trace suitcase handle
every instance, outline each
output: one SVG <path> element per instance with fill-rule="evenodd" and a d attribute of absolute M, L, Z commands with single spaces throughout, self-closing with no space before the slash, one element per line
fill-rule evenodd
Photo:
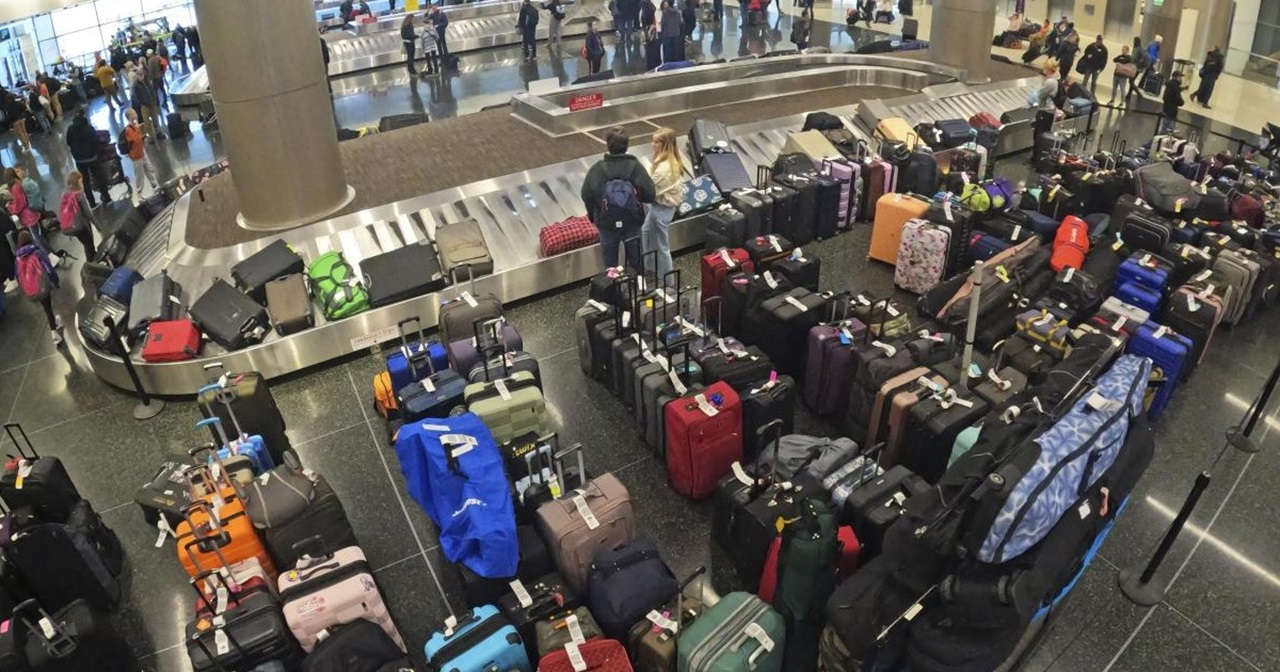
<path fill-rule="evenodd" d="M 230 390 L 220 385 L 214 384 L 210 384 L 199 389 L 197 393 L 197 399 L 202 394 L 206 392 L 213 392 L 213 399 L 221 403 L 226 407 L 228 414 L 237 433 L 237 438 L 244 439 L 248 436 L 244 431 L 236 415 L 232 406 L 232 402 L 236 399 L 236 395 Z M 212 402 L 207 406 L 211 417 L 217 417 L 212 408 Z M 224 434 L 224 441 L 230 449 L 230 442 L 225 440 Z"/>
<path fill-rule="evenodd" d="M 701 301 L 701 316 L 704 326 L 705 324 L 710 331 L 709 313 L 707 309 L 709 303 L 715 303 L 717 308 L 717 318 L 715 332 L 717 334 L 723 333 L 722 329 L 723 309 L 723 296 L 717 295 Z"/>
<path fill-rule="evenodd" d="M 198 598 L 211 613 L 216 613 L 216 606 L 209 603 L 207 594 L 200 587 L 202 583 L 208 585 L 210 577 L 216 577 L 218 582 L 227 592 L 229 597 L 233 595 L 239 598 L 258 592 L 267 592 L 265 585 L 253 586 L 247 586 L 237 583 L 232 584 L 227 582 L 226 578 L 221 570 L 201 570 L 188 581 L 196 591 Z M 197 542 L 190 542 L 189 546 Z M 231 573 L 228 567 L 227 574 Z M 216 595 L 216 588 L 213 589 Z"/>
<path fill-rule="evenodd" d="M 491 376 L 488 365 L 490 352 L 498 352 L 503 368 L 503 378 L 510 376 L 510 366 L 505 355 L 507 351 L 505 339 L 503 332 L 506 322 L 504 316 L 491 319 L 481 318 L 473 321 L 473 328 L 476 350 L 485 374 L 485 379 L 491 382 Z M 481 326 L 487 326 L 495 340 L 491 346 L 484 345 L 481 336 Z"/>
<path fill-rule="evenodd" d="M 779 453 L 783 427 L 784 423 L 782 419 L 775 419 L 765 424 L 757 430 L 757 438 L 765 437 L 771 433 L 773 434 L 773 438 L 771 442 L 773 444 L 775 457 Z M 803 466 L 807 466 L 808 462 Z"/>
<path fill-rule="evenodd" d="M 218 481 L 223 480 L 235 492 L 237 497 L 244 499 L 244 494 L 239 485 L 230 475 L 225 463 L 222 459 L 219 452 L 220 446 L 209 443 L 189 449 L 188 454 L 195 460 L 198 467 L 203 466 L 207 469 L 208 462 L 213 462 L 218 465 L 221 478 L 215 478 L 212 473 L 209 474 L 210 480 L 214 483 L 214 487 L 218 488 Z M 200 460 L 199 455 L 209 451 L 210 457 L 205 460 Z M 196 494 L 192 491 L 193 500 Z M 217 420 L 217 418 L 212 418 L 211 420 Z M 206 421 L 206 424 L 213 424 Z"/>
<path fill-rule="evenodd" d="M 202 651 L 209 662 L 213 664 L 214 668 L 219 672 L 228 672 L 228 669 L 218 661 L 216 657 L 204 642 L 202 636 L 205 633 L 200 632 L 196 632 L 192 639 Z M 235 618 L 232 621 L 225 623 L 221 629 L 231 645 L 235 650 L 239 659 L 243 661 L 251 660 L 248 655 L 231 633 L 229 626 L 235 623 Z M 215 632 L 216 630 L 205 631 L 207 632 Z"/>
<path fill-rule="evenodd" d="M 292 550 L 306 555 L 314 560 L 323 561 L 332 558 L 333 554 L 325 550 L 323 538 L 321 535 L 311 535 L 291 545 Z M 319 553 L 310 553 L 308 549 L 314 550 L 318 549 Z"/>
<path fill-rule="evenodd" d="M 570 492 L 565 481 L 564 467 L 563 466 L 564 459 L 576 453 L 577 463 L 579 471 L 579 489 L 587 487 L 587 478 L 584 464 L 583 449 L 583 444 L 580 442 L 576 442 L 562 451 L 557 451 L 553 454 L 554 466 L 558 480 L 562 488 L 562 494 L 566 495 Z M 556 446 L 558 447 L 558 438 Z"/>
<path fill-rule="evenodd" d="M 207 570 L 202 567 L 197 557 L 192 548 L 199 545 L 203 539 L 197 537 L 183 545 L 183 549 L 187 554 L 193 565 L 197 571 L 197 576 L 212 574 L 218 575 L 224 586 L 230 589 L 221 575 L 220 570 Z M 221 568 L 229 568 L 229 564 L 226 560 L 221 551 L 221 547 L 215 544 L 212 551 L 217 557 Z M 215 611 L 214 605 L 209 605 L 206 600 L 206 605 L 211 611 Z M 201 592 L 197 586 L 197 593 Z M 195 529 L 193 525 L 193 534 Z"/>
<path fill-rule="evenodd" d="M 411 323 L 417 323 L 418 342 L 425 348 L 428 362 L 432 374 L 435 373 L 434 366 L 431 362 L 429 347 L 425 338 L 425 333 L 422 327 L 421 319 L 417 316 L 413 316 L 397 322 L 397 328 L 402 349 L 402 352 L 405 357 L 414 379 L 418 378 L 416 367 L 413 362 L 412 352 L 407 339 L 407 331 L 404 327 Z"/>
<path fill-rule="evenodd" d="M 19 619 L 31 634 L 39 637 L 44 642 L 44 647 L 51 657 L 56 659 L 69 657 L 74 653 L 78 644 L 75 638 L 55 621 L 35 599 L 28 599 L 12 608 L 12 618 Z M 47 622 L 55 633 L 53 638 L 44 638 L 43 629 L 32 622 L 22 614 L 33 610 L 41 617 L 36 620 Z"/>
<path fill-rule="evenodd" d="M 450 278 L 455 287 L 459 288 L 455 295 L 455 300 L 461 297 L 462 291 L 457 276 L 457 271 L 462 268 L 467 269 L 468 289 L 474 297 L 475 291 L 475 280 L 474 271 L 470 263 L 465 263 L 456 265 L 450 268 Z"/>
<path fill-rule="evenodd" d="M 41 459 L 30 439 L 25 431 L 19 423 L 5 423 L 4 428 L 6 433 L 18 451 L 21 458 L 32 460 Z M 23 442 L 18 441 L 14 434 L 15 429 L 21 437 Z"/>

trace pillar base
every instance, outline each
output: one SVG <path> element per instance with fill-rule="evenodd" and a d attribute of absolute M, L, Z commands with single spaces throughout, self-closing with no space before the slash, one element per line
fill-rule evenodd
<path fill-rule="evenodd" d="M 347 184 L 345 197 L 329 210 L 317 214 L 306 220 L 281 223 L 265 222 L 250 222 L 242 212 L 236 214 L 236 225 L 243 229 L 253 231 L 283 231 L 292 229 L 324 219 L 345 208 L 355 199 L 356 192 L 353 186 Z"/>

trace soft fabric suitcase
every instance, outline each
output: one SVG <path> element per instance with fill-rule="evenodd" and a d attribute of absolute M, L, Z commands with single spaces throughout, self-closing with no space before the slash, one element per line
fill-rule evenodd
<path fill-rule="evenodd" d="M 406 113 L 402 114 L 388 115 L 380 118 L 378 125 L 379 132 L 387 132 L 401 129 L 429 122 L 429 116 L 425 113 Z"/>
<path fill-rule="evenodd" d="M 154 322 L 176 320 L 185 317 L 185 305 L 182 301 L 182 287 L 170 278 L 164 270 L 159 275 L 143 280 L 135 285 L 129 302 L 128 323 L 129 332 L 136 341 L 145 334 L 148 325 Z"/>
<path fill-rule="evenodd" d="M 753 593 L 734 592 L 726 595 L 680 633 L 677 647 L 679 672 L 728 672 L 740 670 L 749 670 L 761 672 L 782 672 L 785 640 L 785 622 L 780 614 Z"/>
<path fill-rule="evenodd" d="M 740 394 L 743 417 L 743 460 L 753 462 L 765 447 L 768 439 L 766 428 L 776 425 L 784 436 L 790 434 L 794 428 L 795 403 L 797 395 L 796 384 L 790 376 L 773 376 L 768 379 L 760 381 L 758 385 L 747 389 Z M 782 424 L 772 425 L 776 422 Z"/>
<path fill-rule="evenodd" d="M 290 246 L 281 239 L 277 239 L 264 248 L 231 267 L 231 277 L 237 288 L 244 292 L 258 302 L 266 301 L 265 288 L 268 282 L 286 275 L 303 273 L 305 269 L 304 261 Z"/>
<path fill-rule="evenodd" d="M 774 366 L 758 346 L 744 346 L 731 338 L 725 341 L 723 348 L 718 346 L 699 354 L 697 360 L 701 368 L 701 377 L 704 383 L 708 385 L 717 382 L 724 382 L 737 391 L 741 392 L 769 376 Z"/>
<path fill-rule="evenodd" d="M 660 555 L 655 545 L 647 539 L 637 539 L 622 548 L 601 550 L 593 559 L 591 571 L 588 576 L 588 606 L 604 635 L 616 639 L 628 639 L 631 627 L 649 612 L 659 608 L 675 596 L 679 589 L 679 583 Z"/>
<path fill-rule="evenodd" d="M 53 456 L 40 456 L 22 426 L 17 423 L 6 423 L 4 428 L 17 455 L 8 457 L 0 474 L 0 496 L 11 511 L 28 507 L 41 522 L 65 523 L 70 517 L 73 510 L 82 498 L 61 460 Z"/>
<path fill-rule="evenodd" d="M 819 285 L 821 264 L 819 259 L 814 256 L 804 256 L 801 250 L 797 248 L 788 256 L 770 264 L 770 270 L 774 273 L 782 276 L 789 280 L 793 286 L 805 288 L 815 293 L 819 291 Z"/>
<path fill-rule="evenodd" d="M 1204 355 L 1222 316 L 1222 305 L 1221 300 L 1211 294 L 1202 297 L 1187 288 L 1179 288 L 1170 298 L 1161 317 L 1161 322 L 1192 340 L 1193 347 L 1185 373 L 1189 373 L 1192 368 L 1202 361 Z"/>
<path fill-rule="evenodd" d="M 420 381 L 412 383 L 396 392 L 397 402 L 401 412 L 401 419 L 407 423 L 433 417 L 447 417 L 457 408 L 464 404 L 467 381 L 455 369 L 445 369 L 426 376 Z"/>
<path fill-rule="evenodd" d="M 295 566 L 304 552 L 328 554 L 358 543 L 342 503 L 325 478 L 318 473 L 301 469 L 291 454 L 286 457 L 286 462 L 254 480 L 244 489 L 246 514 L 257 529 L 261 531 L 268 551 L 277 567 L 290 568 Z"/>
<path fill-rule="evenodd" d="M 332 627 L 362 619 L 378 624 L 403 652 L 404 644 L 379 591 L 370 566 L 360 548 L 350 546 L 335 551 L 302 556 L 292 570 L 280 574 L 277 585 L 283 614 L 293 635 L 305 652 L 311 652 L 316 646 L 322 633 Z"/>
<path fill-rule="evenodd" d="M 781 152 L 807 155 L 813 163 L 815 170 L 824 160 L 840 158 L 844 155 L 818 130 L 805 131 L 789 133 Z"/>
<path fill-rule="evenodd" d="M 475 220 L 470 219 L 435 227 L 435 245 L 439 252 L 441 270 L 445 277 L 453 277 L 456 269 L 467 268 L 473 277 L 491 274 L 494 269 L 494 263 L 479 225 Z"/>
<path fill-rule="evenodd" d="M 718 151 L 703 155 L 700 164 L 700 168 L 711 176 L 717 187 L 723 194 L 740 189 L 753 189 L 754 185 L 740 155 L 730 151 Z"/>
<path fill-rule="evenodd" d="M 586 641 L 576 647 L 587 669 L 593 672 L 634 672 L 626 649 L 619 641 L 598 637 Z M 577 672 L 581 668 L 574 664 L 570 655 L 565 648 L 548 654 L 540 660 L 537 668 L 537 672 Z"/>
<path fill-rule="evenodd" d="M 396 672 L 413 669 L 411 661 L 406 657 L 400 645 L 393 641 L 381 627 L 369 621 L 359 619 L 352 622 L 334 627 L 326 638 L 320 641 L 302 663 L 301 672 Z"/>
<path fill-rule="evenodd" d="M 760 236 L 746 241 L 744 247 L 754 267 L 754 271 L 762 272 L 770 270 L 772 264 L 785 258 L 795 249 L 795 244 L 789 239 L 779 234 L 771 234 L 764 236 Z"/>
<path fill-rule="evenodd" d="M 701 302 L 705 303 L 713 297 L 720 296 L 725 281 L 729 274 L 737 272 L 753 273 L 756 268 L 745 249 L 722 249 L 717 250 L 701 256 Z"/>
<path fill-rule="evenodd" d="M 186 624 L 186 652 L 195 672 L 221 672 L 225 670 L 251 670 L 272 660 L 295 660 L 299 655 L 299 651 L 280 610 L 279 602 L 266 589 L 258 589 L 240 598 L 235 605 L 221 614 L 218 626 L 212 619 L 202 618 Z"/>
<path fill-rule="evenodd" d="M 536 385 L 541 388 L 542 382 L 538 360 L 534 355 L 523 351 L 507 351 L 499 354 L 489 356 L 486 361 L 481 362 L 472 367 L 466 377 L 468 383 L 490 382 L 517 372 L 526 372 L 532 374 Z"/>
<path fill-rule="evenodd" d="M 221 279 L 215 279 L 212 285 L 190 308 L 189 313 L 192 319 L 209 338 L 228 350 L 235 350 L 260 342 L 268 331 L 269 321 L 265 307 Z"/>
<path fill-rule="evenodd" d="M 768 182 L 764 190 L 772 201 L 772 215 L 769 224 L 761 234 L 767 234 L 790 227 L 795 208 L 797 193 L 795 189 L 776 182 Z"/>
<path fill-rule="evenodd" d="M 503 598 L 511 593 L 513 579 L 532 582 L 555 571 L 554 563 L 545 544 L 534 526 L 526 524 L 517 524 L 516 534 L 519 551 L 519 561 L 514 575 L 501 577 L 485 577 L 476 573 L 464 563 L 454 563 L 466 603 L 470 607 L 492 604 L 500 605 Z M 526 484 L 525 490 L 516 501 L 518 506 L 526 510 L 537 498 L 527 493 L 532 485 Z M 543 483 L 546 499 L 539 501 L 549 501 L 551 489 Z M 518 630 L 520 624 L 513 621 Z"/>
<path fill-rule="evenodd" d="M 575 633 L 571 632 L 570 619 L 576 620 L 577 629 L 583 639 L 587 640 L 604 637 L 604 633 L 590 611 L 585 607 L 577 607 L 564 610 L 546 619 L 538 621 L 534 626 L 535 652 L 531 659 L 538 659 L 554 651 L 563 649 L 568 643 L 575 641 Z"/>
<path fill-rule="evenodd" d="M 121 587 L 117 579 L 123 569 L 124 555 L 119 539 L 84 499 L 72 508 L 66 523 L 42 522 L 24 526 L 5 541 L 4 553 L 7 565 L 24 589 L 50 608 L 59 609 L 81 598 L 98 610 L 113 610 L 121 599 Z"/>
<path fill-rule="evenodd" d="M 923 400 L 912 408 L 903 440 L 901 464 L 930 483 L 935 483 L 945 470 L 950 457 L 950 449 L 959 433 L 982 417 L 988 411 L 988 405 L 984 400 L 971 392 L 966 393 L 951 387 L 944 395 Z"/>
<path fill-rule="evenodd" d="M 605 474 L 591 480 L 579 493 L 543 504 L 537 511 L 537 526 L 547 543 L 561 574 L 570 588 L 579 593 L 585 589 L 589 566 L 597 551 L 614 548 L 631 542 L 635 538 L 636 523 L 629 492 L 613 474 Z"/>
<path fill-rule="evenodd" d="M 143 281 L 142 276 L 130 267 L 120 266 L 115 268 L 99 288 L 99 295 L 109 297 L 125 305 L 130 305 L 132 294 L 136 285 Z"/>
<path fill-rule="evenodd" d="M 307 270 L 313 297 L 319 304 L 326 318 L 330 320 L 337 320 L 346 318 L 364 311 L 370 308 L 368 291 L 356 276 L 355 271 L 338 250 L 321 254 L 312 261 Z"/>
<path fill-rule="evenodd" d="M 781 295 L 769 299 L 761 303 L 757 316 L 744 326 L 744 335 L 753 335 L 760 348 L 779 372 L 789 374 L 801 382 L 805 374 L 805 342 L 809 329 L 830 315 L 830 295 L 815 293 L 803 288 L 794 288 Z"/>
<path fill-rule="evenodd" d="M 1155 254 L 1161 254 L 1169 244 L 1172 236 L 1171 229 L 1167 221 L 1154 214 L 1143 214 L 1139 212 L 1133 212 L 1121 220 L 1120 234 L 1126 244 L 1135 249 L 1148 251 Z"/>
<path fill-rule="evenodd" d="M 531 661 L 539 657 L 537 630 L 549 619 L 577 609 L 581 603 L 579 596 L 566 585 L 563 578 L 556 572 L 526 581 L 518 579 L 512 581 L 509 589 L 496 600 L 500 610 L 521 636 Z M 514 588 L 517 584 L 523 595 Z"/>
<path fill-rule="evenodd" d="M 81 670 L 100 672 L 136 672 L 141 667 L 126 638 L 121 636 L 112 625 L 107 615 L 84 600 L 76 600 L 49 613 L 34 600 L 28 600 L 14 607 L 11 621 L 8 614 L 0 627 L 0 636 L 7 636 L 12 629 L 11 641 L 17 649 L 16 658 L 22 660 L 4 668 L 16 672 L 29 669 L 33 672 L 77 672 Z M 7 662 L 0 652 L 0 663 Z"/>
<path fill-rule="evenodd" d="M 148 325 L 141 352 L 143 360 L 149 362 L 174 362 L 192 359 L 199 354 L 201 342 L 201 334 L 193 322 L 187 319 L 153 322 Z"/>
<path fill-rule="evenodd" d="M 614 323 L 615 307 L 589 298 L 586 303 L 575 312 L 575 339 L 578 351 L 580 365 L 584 373 L 602 382 L 606 382 L 611 374 L 608 364 L 607 342 L 601 338 L 601 329 Z"/>
<path fill-rule="evenodd" d="M 374 307 L 384 306 L 441 289 L 445 286 L 445 279 L 434 246 L 422 243 L 414 243 L 392 251 L 366 258 L 360 264 L 364 285 L 369 295 L 370 305 Z"/>
<path fill-rule="evenodd" d="M 386 357 L 386 364 L 390 387 L 393 395 L 395 391 L 401 389 L 435 371 L 443 370 L 449 366 L 447 351 L 439 341 L 427 340 L 421 326 L 420 318 L 412 317 L 398 322 L 397 329 L 399 334 L 400 346 Z M 417 329 L 410 331 L 405 327 L 416 323 Z M 416 333 L 416 338 L 411 341 L 409 337 L 411 333 Z"/>
<path fill-rule="evenodd" d="M 861 546 L 861 554 L 864 559 L 870 559 L 880 554 L 885 531 L 902 516 L 904 503 L 914 496 L 930 490 L 932 486 L 922 478 L 903 466 L 898 465 L 886 470 L 874 479 L 864 482 L 849 493 L 841 513 L 842 519 L 851 522 Z M 944 447 L 939 446 L 938 451 L 943 454 L 944 462 L 949 456 L 950 446 Z"/>
<path fill-rule="evenodd" d="M 866 327 L 860 320 L 850 319 L 834 323 L 815 326 L 809 331 L 807 343 L 807 363 L 804 389 L 805 402 L 810 410 L 819 415 L 828 415 L 844 410 L 847 406 L 848 392 L 852 375 L 852 365 L 851 348 L 855 342 L 861 340 Z"/>
<path fill-rule="evenodd" d="M 505 671 L 531 672 L 531 666 L 521 637 L 503 615 L 493 605 L 485 605 L 468 611 L 459 618 L 451 617 L 445 621 L 444 627 L 430 636 L 424 647 L 424 656 L 431 669 L 446 670 L 461 672 L 484 672 L 495 669 Z"/>
<path fill-rule="evenodd" d="M 706 154 L 716 152 L 726 152 L 730 151 L 729 133 L 726 125 L 718 121 L 707 119 L 696 119 L 689 131 L 690 152 L 697 164 Z"/>
<path fill-rule="evenodd" d="M 964 119 L 945 119 L 935 122 L 934 127 L 937 131 L 937 137 L 942 148 L 951 148 L 958 147 L 969 141 L 975 134 L 973 127 Z"/>
<path fill-rule="evenodd" d="M 894 273 L 894 284 L 901 289 L 917 294 L 923 294 L 941 282 L 947 270 L 952 230 L 922 219 L 911 219 L 903 227 Z"/>
<path fill-rule="evenodd" d="M 773 229 L 775 233 L 801 245 L 806 244 L 814 238 L 817 214 L 817 183 L 812 174 L 776 174 L 773 179 L 779 184 L 794 191 L 795 195 L 791 200 L 791 216 L 784 222 L 775 218 Z"/>
<path fill-rule="evenodd" d="M 438 317 L 438 326 L 441 341 L 449 347 L 456 342 L 474 338 L 479 324 L 502 317 L 504 311 L 502 303 L 497 297 L 491 294 L 475 294 L 474 287 L 469 291 L 463 291 L 453 299 L 442 303 Z M 450 361 L 454 361 L 451 352 Z"/>
<path fill-rule="evenodd" d="M 273 279 L 267 282 L 264 289 L 268 313 L 276 332 L 283 336 L 310 328 L 314 325 L 313 308 L 305 278 L 302 273 L 294 273 Z"/>
<path fill-rule="evenodd" d="M 261 436 L 274 464 L 284 464 L 284 453 L 291 449 L 284 419 L 264 378 L 257 372 L 226 372 L 216 380 L 222 389 L 230 393 L 230 409 L 221 403 L 214 403 L 219 396 L 217 390 L 207 389 L 197 394 L 197 406 L 205 417 L 219 417 L 224 427 L 239 426 L 245 434 Z M 211 427 L 210 431 L 214 441 L 219 441 L 217 430 Z"/>
<path fill-rule="evenodd" d="M 667 469 L 672 488 L 687 497 L 698 499 L 709 496 L 715 491 L 716 483 L 729 470 L 731 465 L 742 458 L 742 410 L 738 393 L 724 381 L 711 383 L 706 389 L 691 396 L 672 401 L 665 408 L 667 440 Z"/>
<path fill-rule="evenodd" d="M 929 202 L 910 195 L 893 193 L 884 195 L 877 201 L 875 210 L 876 214 L 872 230 L 868 257 L 891 264 L 895 264 L 901 244 L 902 231 L 908 221 L 923 218 L 929 209 Z"/>
<path fill-rule="evenodd" d="M 446 350 L 450 364 L 456 371 L 468 373 L 481 363 L 482 359 L 477 348 L 475 335 L 446 343 Z M 506 351 L 520 351 L 524 349 L 523 340 L 518 331 L 513 324 L 504 320 L 498 330 L 502 347 Z"/>

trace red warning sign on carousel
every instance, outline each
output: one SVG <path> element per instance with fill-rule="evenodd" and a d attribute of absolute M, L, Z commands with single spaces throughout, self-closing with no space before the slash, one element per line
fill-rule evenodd
<path fill-rule="evenodd" d="M 604 100 L 603 93 L 599 92 L 575 95 L 569 99 L 568 106 L 569 111 L 574 112 L 602 107 Z"/>

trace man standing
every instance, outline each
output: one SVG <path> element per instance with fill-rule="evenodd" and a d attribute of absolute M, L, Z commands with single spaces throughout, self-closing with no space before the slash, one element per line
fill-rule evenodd
<path fill-rule="evenodd" d="M 158 99 L 152 84 L 149 80 L 147 69 L 140 67 L 135 69 L 134 74 L 135 79 L 132 84 L 132 97 L 131 104 L 135 111 L 140 111 L 140 117 L 142 121 L 142 127 L 146 130 L 146 134 L 153 138 L 164 139 L 163 133 L 158 114 Z"/>
<path fill-rule="evenodd" d="M 523 0 L 518 14 L 516 27 L 520 31 L 522 38 L 522 55 L 526 61 L 536 60 L 536 30 L 539 19 L 538 12 L 530 0 Z"/>
<path fill-rule="evenodd" d="M 644 219 L 644 204 L 655 203 L 655 186 L 650 176 L 638 159 L 628 153 L 629 138 L 623 128 L 613 128 L 606 135 L 607 154 L 588 171 L 581 190 L 581 196 L 589 218 L 599 230 L 602 250 L 606 268 L 616 266 L 618 261 L 618 246 L 628 240 L 639 236 Z M 624 245 L 627 264 L 634 269 L 641 269 L 641 251 L 639 245 Z"/>
<path fill-rule="evenodd" d="M 164 75 L 165 71 L 162 57 L 153 50 L 147 50 L 146 69 L 147 77 L 154 90 L 157 106 L 163 105 L 166 98 Z"/>
<path fill-rule="evenodd" d="M 1097 35 L 1095 41 L 1086 47 L 1080 61 L 1079 69 L 1083 76 L 1082 85 L 1088 88 L 1091 93 L 1096 93 L 1097 78 L 1108 62 L 1109 53 L 1104 43 L 1102 35 Z"/>
<path fill-rule="evenodd" d="M 173 30 L 172 39 L 174 46 L 173 56 L 182 62 L 184 71 L 190 72 L 190 68 L 187 62 L 186 49 L 186 40 L 185 31 L 180 24 Z"/>
<path fill-rule="evenodd" d="M 447 43 L 447 38 L 448 16 L 443 12 L 439 6 L 433 6 L 431 14 L 431 20 L 437 34 L 437 39 L 440 56 L 440 63 L 442 72 L 447 68 L 450 62 L 450 54 Z"/>
<path fill-rule="evenodd" d="M 1223 55 L 1219 47 L 1215 46 L 1207 55 L 1205 61 L 1200 70 L 1201 80 L 1196 92 L 1192 94 L 1191 98 L 1207 109 L 1212 109 L 1209 104 L 1217 80 L 1224 68 L 1224 60 Z"/>
<path fill-rule="evenodd" d="M 558 52 L 561 45 L 561 25 L 563 20 L 566 16 L 561 0 L 550 0 L 543 4 L 543 8 L 548 10 L 550 15 L 548 42 L 548 47 Z"/>
<path fill-rule="evenodd" d="M 80 106 L 66 132 L 66 140 L 77 171 L 84 176 L 84 192 L 90 207 L 97 207 L 93 192 L 96 188 L 104 204 L 111 201 L 108 182 L 100 169 L 99 154 L 101 147 L 97 132 L 88 119 L 85 106 Z"/>

